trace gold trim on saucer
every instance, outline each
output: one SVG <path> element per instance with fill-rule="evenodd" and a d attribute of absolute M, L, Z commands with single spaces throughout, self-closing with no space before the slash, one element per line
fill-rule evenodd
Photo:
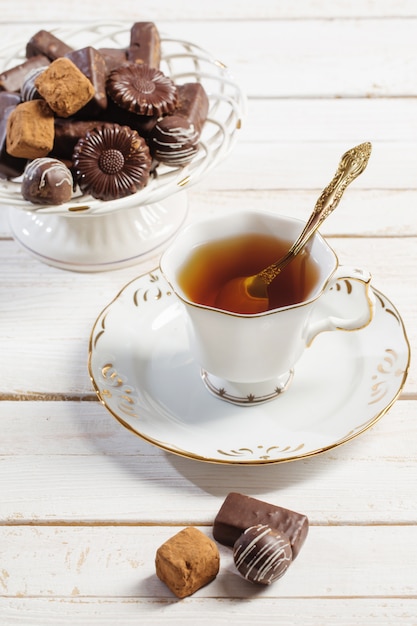
<path fill-rule="evenodd" d="M 348 442 L 371 428 L 394 404 L 404 387 L 407 378 L 410 362 L 410 346 L 402 319 L 395 306 L 380 292 L 373 288 L 376 318 L 381 321 L 385 315 L 398 323 L 398 332 L 385 334 L 381 338 L 385 345 L 379 346 L 373 362 L 373 355 L 367 355 L 366 383 L 370 385 L 363 401 L 364 411 L 368 406 L 368 418 L 357 424 L 350 423 L 345 432 L 325 445 L 315 447 L 305 438 L 307 430 L 297 439 L 297 430 L 291 432 L 291 424 L 284 429 L 280 425 L 279 414 L 276 423 L 276 431 L 268 433 L 267 441 L 254 441 L 260 431 L 247 432 L 247 443 L 244 432 L 236 431 L 236 444 L 230 443 L 235 430 L 230 430 L 227 441 L 213 441 L 213 449 L 200 447 L 201 453 L 192 448 L 194 443 L 204 440 L 204 427 L 211 433 L 209 425 L 195 421 L 196 438 L 183 447 L 172 441 L 165 441 L 146 433 L 146 424 L 153 420 L 153 398 L 149 402 L 147 390 L 139 387 L 134 371 L 123 372 L 111 342 L 103 351 L 102 343 L 117 321 L 119 329 L 121 320 L 113 317 L 109 313 L 124 315 L 121 306 L 141 307 L 157 307 L 156 313 L 165 311 L 165 297 L 173 295 L 169 286 L 157 269 L 133 280 L 124 287 L 98 317 L 90 333 L 88 360 L 88 369 L 91 381 L 100 402 L 117 421 L 131 432 L 145 441 L 164 450 L 186 458 L 217 464 L 257 465 L 274 464 L 298 460 L 318 455 Z M 194 421 L 186 424 L 188 432 L 194 428 Z M 236 406 L 232 411 L 241 411 L 246 414 L 242 407 Z M 358 331 L 358 335 L 369 332 L 365 329 Z M 169 407 L 163 409 L 169 419 Z M 160 430 L 164 428 L 164 422 L 160 421 Z M 219 400 L 211 399 L 217 406 Z M 117 310 L 111 310 L 117 302 Z M 266 406 L 275 406 L 273 401 Z M 219 439 L 223 431 L 219 429 Z M 103 358 L 100 364 L 97 357 Z"/>

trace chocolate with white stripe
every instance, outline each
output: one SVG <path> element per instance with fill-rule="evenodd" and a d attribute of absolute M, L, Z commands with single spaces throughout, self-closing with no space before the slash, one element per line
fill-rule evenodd
<path fill-rule="evenodd" d="M 238 571 L 248 580 L 254 583 L 268 585 L 279 579 L 286 572 L 292 561 L 292 551 L 290 543 L 288 539 L 284 534 L 270 528 L 268 525 L 261 524 L 246 529 L 235 542 L 233 552 L 234 561 Z"/>
<path fill-rule="evenodd" d="M 296 558 L 304 542 L 308 532 L 308 516 L 238 493 L 233 492 L 228 494 L 214 521 L 213 530 L 213 535 L 216 540 L 224 545 L 233 546 L 235 542 L 246 529 L 259 524 L 267 524 L 271 529 L 281 532 L 287 536 L 291 544 L 293 561 Z"/>

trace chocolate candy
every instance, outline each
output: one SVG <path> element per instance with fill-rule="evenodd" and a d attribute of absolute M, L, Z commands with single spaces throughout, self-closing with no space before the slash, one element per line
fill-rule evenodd
<path fill-rule="evenodd" d="M 50 64 L 46 70 L 36 78 L 35 85 L 40 94 L 45 100 L 53 111 L 59 116 L 67 118 L 78 111 L 92 99 L 94 95 L 94 88 L 90 81 L 69 58 L 59 58 Z"/>
<path fill-rule="evenodd" d="M 308 519 L 305 515 L 237 493 L 232 492 L 228 494 L 214 521 L 213 530 L 213 535 L 216 540 L 225 545 L 232 546 L 246 529 L 259 524 L 267 524 L 271 529 L 281 532 L 288 537 L 292 550 L 292 559 L 296 558 L 304 542 L 308 532 Z"/>
<path fill-rule="evenodd" d="M 35 204 L 59 205 L 70 200 L 72 196 L 73 184 L 73 179 L 70 170 L 59 160 L 51 158 L 39 158 L 30 162 L 26 167 L 23 176 L 21 191 L 24 198 L 25 199 Z"/>
<path fill-rule="evenodd" d="M 8 154 L 6 150 L 7 126 L 7 120 L 12 111 L 13 111 L 20 102 L 20 97 L 18 93 L 4 91 L 0 93 L 0 178 L 10 179 L 19 176 L 23 171 L 27 161 L 27 159 L 15 157 Z"/>
<path fill-rule="evenodd" d="M 159 70 L 161 55 L 161 38 L 154 22 L 135 22 L 131 28 L 129 41 L 121 48 L 96 48 L 91 46 L 75 49 L 47 30 L 38 30 L 26 44 L 26 60 L 0 74 L 0 93 L 14 93 L 16 97 L 13 101 L 0 102 L 0 178 L 14 178 L 22 174 L 28 160 L 43 158 L 57 158 L 70 168 L 82 191 L 102 200 L 112 200 L 135 192 L 145 186 L 161 161 L 174 167 L 186 165 L 197 152 L 201 130 L 208 113 L 208 99 L 201 84 L 191 83 L 177 87 L 173 80 Z M 154 135 L 155 159 L 149 149 L 151 135 L 158 121 L 162 124 Z M 25 190 L 26 196 L 36 203 L 38 194 Z M 58 204 L 61 200 L 55 197 L 50 203 Z"/>
<path fill-rule="evenodd" d="M 127 58 L 129 62 L 145 64 L 154 69 L 159 69 L 161 56 L 160 35 L 154 23 L 150 22 L 136 22 L 131 29 L 130 45 L 127 51 Z"/>
<path fill-rule="evenodd" d="M 148 181 L 151 164 L 151 159 L 148 147 L 144 139 L 129 127 L 106 123 L 88 132 L 85 137 L 80 139 L 74 148 L 73 165 L 76 180 L 81 190 L 101 200 L 109 200 L 124 197 L 134 193 L 146 185 Z"/>
<path fill-rule="evenodd" d="M 187 527 L 162 544 L 157 551 L 155 560 L 156 574 L 178 598 L 183 598 L 192 594 L 215 578 L 219 570 L 220 557 L 216 544 L 202 532 L 192 527 Z"/>
<path fill-rule="evenodd" d="M 111 48 L 98 48 L 98 51 L 104 59 L 106 64 L 107 74 L 114 69 L 127 62 L 127 53 L 125 49 Z"/>
<path fill-rule="evenodd" d="M 233 550 L 233 556 L 236 567 L 240 574 L 248 580 L 252 582 L 266 585 L 270 584 L 284 575 L 292 561 L 292 551 L 290 543 L 287 537 L 278 531 L 272 529 L 267 525 L 260 524 L 249 528 L 244 531 L 235 542 Z"/>
<path fill-rule="evenodd" d="M 105 61 L 102 55 L 94 47 L 88 46 L 87 47 L 67 53 L 66 58 L 70 59 L 75 65 L 90 81 L 94 89 L 94 96 L 79 113 L 87 117 L 93 117 L 106 109 L 107 105 L 106 83 L 107 69 Z"/>
<path fill-rule="evenodd" d="M 6 148 L 8 153 L 12 156 L 21 158 L 32 159 L 45 156 L 49 153 L 53 146 L 54 134 L 54 119 L 53 112 L 45 101 L 41 100 L 32 100 L 18 104 L 13 110 L 8 117 L 6 130 L 7 134 Z"/>
<path fill-rule="evenodd" d="M 53 147 L 51 153 L 55 157 L 64 160 L 72 160 L 72 158 L 75 146 L 80 139 L 86 136 L 87 133 L 104 124 L 99 120 L 78 120 L 71 118 L 67 119 L 61 118 L 55 118 L 54 123 L 55 130 Z"/>
<path fill-rule="evenodd" d="M 207 117 L 209 105 L 207 94 L 200 83 L 187 83 L 177 87 L 178 95 L 178 103 L 174 113 L 163 117 L 158 120 L 150 135 L 149 144 L 152 156 L 157 160 L 171 166 L 183 166 L 189 163 L 197 152 L 202 128 Z"/>
<path fill-rule="evenodd" d="M 46 56 L 49 60 L 53 61 L 60 57 L 62 57 L 72 51 L 71 47 L 47 30 L 41 30 L 31 37 L 26 46 L 26 56 L 29 58 L 40 54 Z"/>
<path fill-rule="evenodd" d="M 51 62 L 44 56 L 38 55 L 27 60 L 22 63 L 7 70 L 0 74 L 0 90 L 13 91 L 20 91 L 26 76 L 32 69 L 40 67 L 46 68 Z"/>
<path fill-rule="evenodd" d="M 128 126 L 139 133 L 143 137 L 147 139 L 153 129 L 159 118 L 159 115 L 139 115 L 120 107 L 109 97 L 107 108 L 103 116 L 108 121 L 113 122 L 123 126 L 124 125 Z"/>
<path fill-rule="evenodd" d="M 27 101 L 37 99 L 41 99 L 41 96 L 38 91 L 35 85 L 35 81 L 38 76 L 45 70 L 45 67 L 37 67 L 30 70 L 26 75 L 23 81 L 20 92 L 21 97 L 22 101 Z"/>
<path fill-rule="evenodd" d="M 112 70 L 107 80 L 106 87 L 109 95 L 117 105 L 139 115 L 162 115 L 172 113 L 176 107 L 177 99 L 177 90 L 172 80 L 160 71 L 143 64 L 139 65 L 131 63 Z"/>

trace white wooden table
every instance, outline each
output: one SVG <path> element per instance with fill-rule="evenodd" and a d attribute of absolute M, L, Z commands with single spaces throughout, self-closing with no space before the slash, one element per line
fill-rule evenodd
<path fill-rule="evenodd" d="M 399 400 L 375 426 L 351 442 L 319 456 L 290 463 L 254 467 L 228 466 L 202 463 L 166 453 L 123 429 L 98 402 L 87 372 L 88 339 L 99 312 L 129 280 L 157 266 L 157 254 L 134 267 L 96 274 L 71 273 L 43 264 L 24 252 L 10 236 L 4 212 L 0 210 L 0 621 L 1 625 L 211 624 L 417 625 L 417 425 L 417 371 L 413 361 Z M 248 96 L 248 114 L 233 153 L 189 192 L 189 219 L 244 208 L 265 208 L 306 218 L 323 186 L 328 182 L 343 151 L 369 139 L 374 149 L 367 171 L 351 186 L 338 210 L 321 229 L 344 263 L 357 264 L 372 271 L 374 285 L 391 299 L 401 313 L 413 349 L 417 341 L 417 46 L 417 4 L 414 0 L 232 1 L 157 0 L 143 8 L 131 0 L 100 4 L 100 19 L 154 20 L 160 29 L 200 44 L 226 63 Z M 234 572 L 230 550 L 221 546 L 221 569 L 216 581 L 181 602 L 155 576 L 154 559 L 158 545 L 189 524 L 210 535 L 213 520 L 228 491 L 238 491 L 305 513 L 310 519 L 310 534 L 297 560 L 282 579 L 264 590 L 247 583 Z M 90 0 L 62 3 L 0 0 L 0 38 L 3 43 L 62 23 L 97 20 L 97 3 Z"/>

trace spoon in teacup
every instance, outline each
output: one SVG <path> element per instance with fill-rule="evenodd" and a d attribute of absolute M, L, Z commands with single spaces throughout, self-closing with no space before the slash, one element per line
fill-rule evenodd
<path fill-rule="evenodd" d="M 302 250 L 319 227 L 337 206 L 347 186 L 365 170 L 371 153 L 371 142 L 365 142 L 347 151 L 342 157 L 335 175 L 332 180 L 323 191 L 317 201 L 313 211 L 302 232 L 285 255 L 280 259 L 257 274 L 252 276 L 234 278 L 223 285 L 216 297 L 215 306 L 220 309 L 240 312 L 244 314 L 256 314 L 268 310 L 269 306 L 268 287 L 281 272 L 284 267 Z"/>

